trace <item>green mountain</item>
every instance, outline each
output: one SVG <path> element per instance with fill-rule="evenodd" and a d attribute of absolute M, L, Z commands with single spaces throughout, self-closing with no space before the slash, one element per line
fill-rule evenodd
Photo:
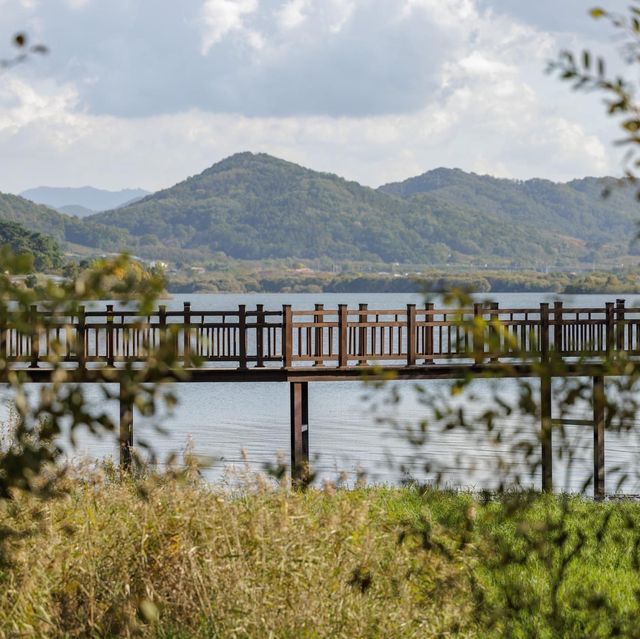
<path fill-rule="evenodd" d="M 481 220 L 491 215 L 506 225 L 515 225 L 526 234 L 534 227 L 567 242 L 567 250 L 574 253 L 604 250 L 619 254 L 638 253 L 638 248 L 633 241 L 638 232 L 637 224 L 640 219 L 640 208 L 636 196 L 636 190 L 632 185 L 622 186 L 614 178 L 586 178 L 565 183 L 557 183 L 540 179 L 517 181 L 466 173 L 460 170 L 440 168 L 398 183 L 387 184 L 379 188 L 381 192 L 402 198 L 420 208 L 434 207 L 443 202 L 466 212 L 466 216 Z M 603 198 L 603 192 L 609 190 L 610 194 Z M 501 251 L 496 245 L 496 253 Z"/>
<path fill-rule="evenodd" d="M 75 217 L 63 214 L 18 196 L 0 193 L 0 220 L 18 223 L 27 229 L 49 236 L 60 242 L 68 241 L 85 246 L 107 250 L 116 250 L 127 245 L 127 232 L 113 227 L 107 227 L 95 222 L 88 222 Z"/>
<path fill-rule="evenodd" d="M 373 189 L 328 173 L 320 173 L 265 154 L 239 153 L 174 186 L 117 209 L 78 219 L 19 198 L 0 194 L 0 220 L 16 221 L 29 229 L 65 241 L 109 251 L 127 249 L 143 256 L 180 261 L 209 259 L 220 252 L 237 259 L 265 260 L 270 258 L 329 259 L 336 261 L 400 262 L 418 264 L 452 262 L 508 263 L 524 267 L 628 256 L 635 233 L 640 211 L 633 188 L 616 188 L 612 179 L 588 178 L 560 184 L 544 180 L 512 181 L 441 168 L 408 180 Z M 609 198 L 601 198 L 602 189 L 613 187 Z"/>
<path fill-rule="evenodd" d="M 617 194 L 609 201 L 600 201 L 598 181 L 576 187 L 537 180 L 520 183 L 446 170 L 434 171 L 404 183 L 388 185 L 375 190 L 330 174 L 313 171 L 264 154 L 240 153 L 168 189 L 152 194 L 133 204 L 88 218 L 88 222 L 126 229 L 134 239 L 131 248 L 146 254 L 186 253 L 208 257 L 219 251 L 237 259 L 298 258 L 330 257 L 335 260 L 359 260 L 421 263 L 471 257 L 520 261 L 570 259 L 587 256 L 591 243 L 598 247 L 611 243 L 626 253 L 636 214 L 631 196 Z"/>

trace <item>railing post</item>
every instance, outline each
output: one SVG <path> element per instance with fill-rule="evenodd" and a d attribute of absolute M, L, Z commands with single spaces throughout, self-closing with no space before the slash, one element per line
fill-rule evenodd
<path fill-rule="evenodd" d="M 407 332 L 407 366 L 415 366 L 416 362 L 416 304 L 407 304 L 406 317 L 407 322 L 406 326 Z"/>
<path fill-rule="evenodd" d="M 183 329 L 183 358 L 186 366 L 190 365 L 191 355 L 191 302 L 184 302 L 184 308 L 183 312 L 184 316 Z"/>
<path fill-rule="evenodd" d="M 501 342 L 500 333 L 496 325 L 499 320 L 499 304 L 496 302 L 490 302 L 490 326 L 489 328 L 491 340 L 490 341 L 495 349 L 494 353 L 498 354 L 490 358 L 490 362 L 498 362 L 499 358 Z"/>
<path fill-rule="evenodd" d="M 322 326 L 315 328 L 315 366 L 324 366 L 324 361 L 323 357 L 324 353 L 324 330 Z M 324 323 L 324 316 L 323 312 L 324 308 L 324 304 L 315 304 L 314 323 L 319 324 Z"/>
<path fill-rule="evenodd" d="M 283 315 L 282 338 L 281 336 L 282 344 L 283 367 L 288 368 L 292 366 L 293 336 L 292 313 L 291 305 L 283 305 Z"/>
<path fill-rule="evenodd" d="M 38 320 L 38 312 L 37 305 L 31 305 L 30 310 L 31 338 L 30 368 L 38 368 L 40 344 L 39 334 L 40 328 Z"/>
<path fill-rule="evenodd" d="M 552 378 L 548 369 L 549 357 L 549 303 L 540 303 L 540 355 L 541 359 L 540 392 L 541 434 L 541 459 L 542 481 L 542 491 L 549 492 L 553 491 L 553 465 L 552 430 L 553 426 L 552 419 Z"/>
<path fill-rule="evenodd" d="M 348 308 L 346 304 L 338 304 L 338 322 L 339 344 L 338 352 L 339 358 L 339 367 L 344 368 L 348 366 Z"/>
<path fill-rule="evenodd" d="M 480 303 L 474 303 L 473 308 L 474 316 L 472 337 L 473 335 L 473 341 L 474 361 L 476 365 L 482 365 L 485 347 L 483 319 L 483 305 Z"/>
<path fill-rule="evenodd" d="M 106 345 L 107 355 L 107 366 L 113 367 L 115 363 L 114 348 L 114 316 L 113 305 L 107 305 L 107 314 L 106 318 L 107 326 L 107 341 Z"/>
<path fill-rule="evenodd" d="M 594 470 L 593 474 L 594 488 L 594 497 L 597 499 L 603 499 L 605 495 L 605 389 L 603 376 L 593 376 L 593 409 L 594 431 Z"/>
<path fill-rule="evenodd" d="M 425 345 L 425 356 L 426 354 L 425 364 L 433 364 L 434 362 L 433 358 L 434 352 L 434 327 L 432 326 L 426 326 Z M 434 319 L 434 303 L 426 303 L 425 306 L 426 313 L 425 314 L 425 322 L 432 324 Z"/>
<path fill-rule="evenodd" d="M 259 304 L 255 307 L 257 311 L 256 320 L 256 367 L 260 368 L 264 368 L 264 326 L 265 322 L 264 305 Z"/>
<path fill-rule="evenodd" d="M 624 349 L 625 325 L 625 299 L 616 299 L 616 350 L 621 353 Z"/>
<path fill-rule="evenodd" d="M 247 369 L 247 341 L 246 318 L 246 305 L 239 305 L 238 315 L 239 347 L 239 369 Z"/>
<path fill-rule="evenodd" d="M 606 327 L 605 331 L 606 337 L 606 353 L 609 358 L 612 354 L 615 346 L 615 327 L 614 308 L 613 303 L 607 302 L 605 306 L 606 320 Z"/>
<path fill-rule="evenodd" d="M 358 339 L 359 365 L 365 365 L 367 362 L 367 326 L 360 326 L 358 332 Z M 364 324 L 368 322 L 368 304 L 359 304 L 359 323 Z"/>
<path fill-rule="evenodd" d="M 166 305 L 159 305 L 158 310 L 159 335 L 160 339 L 160 345 L 165 348 L 168 345 L 167 340 L 167 309 Z"/>
<path fill-rule="evenodd" d="M 554 351 L 558 357 L 562 357 L 563 349 L 563 301 L 555 301 L 553 314 L 554 323 Z"/>
<path fill-rule="evenodd" d="M 76 337 L 76 346 L 78 358 L 78 368 L 83 371 L 86 367 L 86 323 L 85 306 L 81 305 L 78 309 L 78 321 Z"/>

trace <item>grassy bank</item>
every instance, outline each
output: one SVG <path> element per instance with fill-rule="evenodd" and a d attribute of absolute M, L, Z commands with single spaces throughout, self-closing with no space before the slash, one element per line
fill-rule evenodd
<path fill-rule="evenodd" d="M 312 490 L 302 494 L 253 486 L 235 494 L 197 485 L 166 480 L 140 483 L 73 483 L 67 496 L 46 503 L 22 496 L 0 507 L 3 555 L 9 562 L 0 568 L 0 636 L 109 637 L 121 636 L 180 637 L 359 637 L 614 636 L 634 636 L 640 587 L 634 550 L 640 507 L 635 503 L 595 504 L 575 499 L 563 504 L 557 499 L 538 499 L 516 512 L 509 501 L 482 503 L 470 495 L 405 489 Z M 566 560 L 567 552 L 584 538 L 578 554 Z M 556 574 L 561 567 L 563 576 L 556 589 Z"/>

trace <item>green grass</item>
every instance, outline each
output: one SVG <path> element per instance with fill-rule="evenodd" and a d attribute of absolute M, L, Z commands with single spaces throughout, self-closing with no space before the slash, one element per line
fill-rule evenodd
<path fill-rule="evenodd" d="M 470 494 L 404 489 L 311 490 L 300 494 L 253 484 L 239 493 L 166 479 L 140 482 L 70 482 L 67 496 L 46 503 L 25 495 L 0 506 L 0 530 L 4 533 L 3 555 L 9 562 L 0 568 L 0 637 L 104 637 L 137 636 L 182 639 L 197 637 L 580 637 L 637 636 L 639 577 L 634 551 L 640 524 L 640 505 L 631 502 L 598 504 L 578 499 L 536 498 L 523 507 L 523 500 L 484 501 Z M 569 556 L 565 572 L 560 568 Z"/>

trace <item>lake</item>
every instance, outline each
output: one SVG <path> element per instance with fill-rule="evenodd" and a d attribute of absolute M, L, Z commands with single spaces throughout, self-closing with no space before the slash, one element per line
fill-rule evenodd
<path fill-rule="evenodd" d="M 159 435 L 141 416 L 135 415 L 135 437 L 149 440 L 162 458 L 172 451 L 181 454 L 188 442 L 196 453 L 216 458 L 215 466 L 205 471 L 207 479 L 219 479 L 230 466 L 262 470 L 266 464 L 275 462 L 279 454 L 289 461 L 289 384 L 266 383 L 218 384 L 178 384 L 179 404 L 172 415 L 161 420 L 168 435 Z M 310 383 L 309 393 L 310 451 L 320 478 L 333 479 L 344 473 L 351 483 L 361 470 L 369 481 L 395 483 L 407 475 L 398 469 L 399 462 L 416 455 L 416 450 L 387 425 L 375 423 L 381 415 L 414 425 L 425 416 L 411 382 L 394 382 L 401 397 L 400 403 L 372 414 L 370 401 L 363 399 L 373 391 L 360 382 L 346 383 Z M 496 456 L 508 451 L 510 431 L 521 425 L 534 435 L 537 425 L 507 419 L 503 425 L 506 441 L 498 445 L 462 432 L 433 433 L 421 457 L 436 460 L 448 468 L 442 479 L 448 484 L 475 488 L 489 484 L 495 479 Z M 176 295 L 165 302 L 169 308 L 181 308 L 184 301 L 190 301 L 194 310 L 232 310 L 242 303 L 250 309 L 261 303 L 268 309 L 279 309 L 283 303 L 312 310 L 314 303 L 323 303 L 327 309 L 346 302 L 351 308 L 362 302 L 378 308 L 398 308 L 408 304 L 425 302 L 421 295 L 379 294 L 258 294 Z M 508 307 L 535 307 L 541 302 L 562 299 L 566 306 L 600 306 L 615 299 L 615 295 L 589 295 L 557 296 L 534 293 L 477 295 L 477 301 L 490 299 Z M 565 466 L 555 468 L 556 485 L 576 491 L 591 468 L 592 434 L 588 427 L 571 427 L 568 431 L 577 452 L 577 460 L 569 478 L 564 478 Z M 608 435 L 606 449 L 607 466 L 633 462 L 640 450 L 637 437 Z M 74 455 L 94 457 L 117 456 L 113 441 L 100 441 L 82 433 Z M 478 381 L 473 384 L 478 397 L 473 401 L 473 411 L 480 413 L 491 398 L 491 381 Z M 505 396 L 513 396 L 517 383 L 500 379 L 497 389 Z M 434 477 L 418 463 L 412 465 L 411 474 L 423 480 Z M 634 480 L 626 485 L 625 492 L 640 493 L 640 481 Z M 576 412 L 576 417 L 589 418 L 589 405 Z M 104 401 L 96 388 L 90 388 L 96 403 Z M 627 296 L 627 306 L 636 305 L 637 296 Z M 444 382 L 424 382 L 432 391 Z M 115 402 L 112 408 L 115 418 L 118 408 Z M 611 479 L 606 490 L 614 490 Z M 439 306 L 439 298 L 430 299 Z M 530 479 L 539 485 L 539 477 Z"/>

